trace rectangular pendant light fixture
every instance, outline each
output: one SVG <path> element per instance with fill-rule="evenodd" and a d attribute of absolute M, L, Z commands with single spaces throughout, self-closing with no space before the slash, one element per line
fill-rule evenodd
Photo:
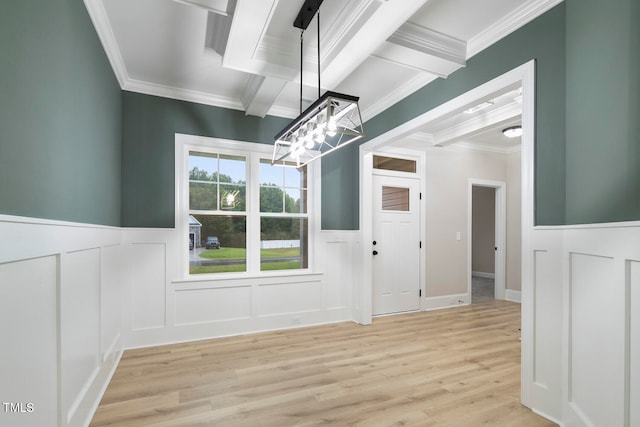
<path fill-rule="evenodd" d="M 364 136 L 362 121 L 358 104 L 358 97 L 328 91 L 303 112 L 286 127 L 276 135 L 272 159 L 272 163 L 284 161 L 294 161 L 299 168 L 310 162 L 342 147 Z"/>
<path fill-rule="evenodd" d="M 359 97 L 328 91 L 320 97 L 320 37 L 319 8 L 323 0 L 306 0 L 294 22 L 294 27 L 300 28 L 303 33 L 315 15 L 318 20 L 318 99 L 295 119 L 275 136 L 272 164 L 284 165 L 285 161 L 295 163 L 297 167 L 301 167 L 364 136 L 362 120 L 358 103 Z M 301 33 L 301 66 L 300 75 L 302 80 L 302 35 Z M 302 82 L 300 96 L 302 105 Z"/>

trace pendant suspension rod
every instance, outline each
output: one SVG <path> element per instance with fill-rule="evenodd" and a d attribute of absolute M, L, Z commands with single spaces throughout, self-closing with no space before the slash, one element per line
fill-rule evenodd
<path fill-rule="evenodd" d="M 304 29 L 301 29 L 300 38 L 300 101 L 299 110 L 300 110 L 299 114 L 301 114 L 303 110 L 302 106 L 303 88 L 303 37 Z"/>

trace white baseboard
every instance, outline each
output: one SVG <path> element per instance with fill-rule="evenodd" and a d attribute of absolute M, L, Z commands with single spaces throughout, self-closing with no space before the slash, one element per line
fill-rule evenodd
<path fill-rule="evenodd" d="M 452 294 L 448 295 L 434 297 L 426 297 L 423 299 L 422 310 L 426 311 L 431 310 L 441 309 L 470 304 L 470 298 L 469 294 Z"/>
<path fill-rule="evenodd" d="M 473 277 L 477 277 L 486 278 L 495 279 L 495 273 L 489 273 L 474 271 L 472 271 L 472 275 Z"/>
<path fill-rule="evenodd" d="M 124 352 L 121 345 L 121 340 L 118 338 L 116 347 L 118 350 L 110 353 L 105 359 L 95 378 L 84 397 L 78 417 L 76 425 L 89 425 L 115 372 Z"/>
<path fill-rule="evenodd" d="M 550 421 L 555 423 L 560 427 L 565 427 L 566 424 L 555 418 L 546 414 L 543 412 L 533 408 L 531 408 L 532 412 Z"/>
<path fill-rule="evenodd" d="M 514 302 L 521 303 L 521 291 L 506 289 L 505 294 L 505 300 Z"/>

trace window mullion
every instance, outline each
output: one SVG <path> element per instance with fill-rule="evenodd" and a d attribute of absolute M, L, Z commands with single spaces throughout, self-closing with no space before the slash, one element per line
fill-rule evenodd
<path fill-rule="evenodd" d="M 255 152 L 247 156 L 248 165 L 247 170 L 247 212 L 252 213 L 247 215 L 247 271 L 252 272 L 260 272 L 260 202 L 259 198 L 260 194 L 259 189 L 259 168 L 260 158 Z"/>

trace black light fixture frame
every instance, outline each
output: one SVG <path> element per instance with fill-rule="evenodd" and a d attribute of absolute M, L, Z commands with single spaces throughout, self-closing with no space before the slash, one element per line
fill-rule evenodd
<path fill-rule="evenodd" d="M 294 22 L 293 26 L 302 30 L 306 30 L 308 26 L 313 19 L 320 7 L 324 0 L 306 0 L 300 10 Z"/>
<path fill-rule="evenodd" d="M 286 158 L 291 157 L 291 152 L 286 152 L 287 147 L 293 147 L 291 140 L 296 138 L 295 132 L 303 132 L 302 127 L 324 112 L 326 120 L 336 112 L 338 117 L 344 117 L 336 125 L 336 131 L 316 144 L 315 149 L 307 148 L 307 153 L 314 153 L 310 159 L 302 161 L 298 155 L 296 162 L 299 168 L 310 161 L 322 156 L 364 136 L 361 118 L 358 105 L 359 97 L 328 91 L 321 96 L 320 37 L 320 18 L 319 9 L 324 0 L 305 0 L 293 24 L 297 28 L 301 30 L 300 43 L 300 115 L 290 123 L 275 136 L 274 150 L 272 158 L 272 164 L 280 164 Z M 317 35 L 318 99 L 302 112 L 303 34 L 315 16 L 317 19 Z M 333 138 L 336 134 L 340 134 L 337 138 Z M 348 137 L 344 141 L 343 137 Z M 355 111 L 351 110 L 355 107 Z"/>

